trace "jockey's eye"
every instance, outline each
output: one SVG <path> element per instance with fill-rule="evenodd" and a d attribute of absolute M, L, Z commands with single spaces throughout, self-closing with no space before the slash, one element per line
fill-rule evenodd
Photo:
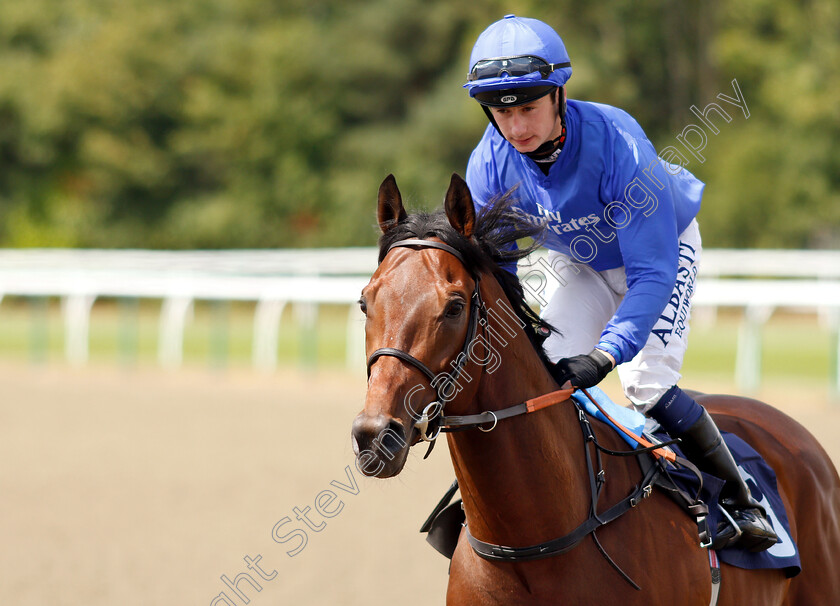
<path fill-rule="evenodd" d="M 358 300 L 358 303 L 360 307 L 360 309 L 363 314 L 367 314 L 367 305 L 365 300 L 364 297 L 363 297 Z"/>
<path fill-rule="evenodd" d="M 445 310 L 444 314 L 447 319 L 455 319 L 459 317 L 463 313 L 465 306 L 463 301 L 457 300 L 452 300 L 447 306 Z"/>

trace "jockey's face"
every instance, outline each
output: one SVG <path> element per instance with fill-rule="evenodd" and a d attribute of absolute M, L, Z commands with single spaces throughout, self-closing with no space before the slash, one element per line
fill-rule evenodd
<path fill-rule="evenodd" d="M 534 151 L 547 141 L 554 139 L 560 136 L 562 129 L 556 93 L 551 93 L 534 101 L 514 107 L 492 107 L 490 110 L 503 136 L 521 153 Z"/>

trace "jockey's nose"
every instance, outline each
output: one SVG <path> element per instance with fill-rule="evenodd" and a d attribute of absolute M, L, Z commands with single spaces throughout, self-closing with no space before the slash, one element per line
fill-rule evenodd
<path fill-rule="evenodd" d="M 510 118 L 509 125 L 512 137 L 516 139 L 521 138 L 526 133 L 528 124 L 526 119 L 519 113 L 514 110 Z"/>

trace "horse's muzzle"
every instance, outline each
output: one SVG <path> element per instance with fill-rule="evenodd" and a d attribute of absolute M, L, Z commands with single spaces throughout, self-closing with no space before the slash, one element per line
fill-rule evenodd
<path fill-rule="evenodd" d="M 408 445 L 404 428 L 400 421 L 392 417 L 382 414 L 374 416 L 361 412 L 354 421 L 352 431 L 353 450 L 356 455 L 358 468 L 366 475 L 384 478 L 396 475 L 401 471 L 406 459 L 408 451 Z"/>

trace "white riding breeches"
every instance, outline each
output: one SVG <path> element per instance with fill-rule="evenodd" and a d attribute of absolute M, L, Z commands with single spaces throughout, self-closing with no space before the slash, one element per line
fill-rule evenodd
<path fill-rule="evenodd" d="M 598 343 L 601 334 L 627 293 L 626 273 L 623 267 L 599 272 L 560 253 L 549 251 L 547 262 L 555 269 L 571 265 L 578 270 L 549 271 L 541 298 L 541 316 L 560 332 L 551 334 L 545 343 L 546 353 L 552 362 L 571 356 L 589 353 Z M 679 264 L 675 285 L 668 303 L 660 315 L 644 346 L 633 359 L 619 365 L 617 370 L 625 395 L 640 412 L 647 412 L 667 390 L 678 382 L 687 343 L 691 305 L 702 248 L 698 224 L 695 219 L 679 236 Z"/>

